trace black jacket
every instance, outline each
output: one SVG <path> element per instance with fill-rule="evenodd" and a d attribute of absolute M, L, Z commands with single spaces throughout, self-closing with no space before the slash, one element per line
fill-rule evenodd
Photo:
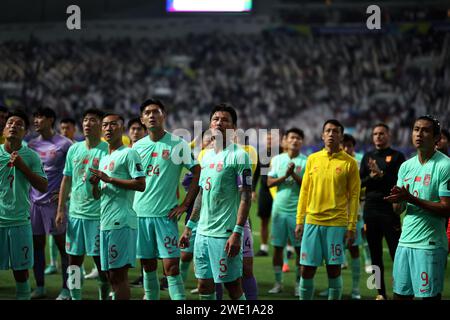
<path fill-rule="evenodd" d="M 394 214 L 392 204 L 382 199 L 390 194 L 392 187 L 396 185 L 397 181 L 398 172 L 401 165 L 405 160 L 405 156 L 400 152 L 389 147 L 388 149 L 374 150 L 365 154 L 361 162 L 360 169 L 361 187 L 366 187 L 364 211 L 364 219 L 381 215 L 390 215 Z M 382 178 L 370 178 L 369 158 L 376 160 L 377 165 L 384 174 Z"/>

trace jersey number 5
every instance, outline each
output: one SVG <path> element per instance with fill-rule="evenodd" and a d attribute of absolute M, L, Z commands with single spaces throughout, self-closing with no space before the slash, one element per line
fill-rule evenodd
<path fill-rule="evenodd" d="M 211 189 L 211 184 L 210 180 L 211 182 L 211 177 L 209 177 L 206 179 L 205 190 L 208 191 Z"/>

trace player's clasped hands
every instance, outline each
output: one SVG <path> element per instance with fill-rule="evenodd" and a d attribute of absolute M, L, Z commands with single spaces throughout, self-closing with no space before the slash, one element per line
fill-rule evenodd
<path fill-rule="evenodd" d="M 376 160 L 373 159 L 369 157 L 368 165 L 370 170 L 371 170 L 370 175 L 373 178 L 379 177 L 380 178 L 382 177 L 382 173 L 380 169 L 377 164 Z"/>
<path fill-rule="evenodd" d="M 286 177 L 289 177 L 293 173 L 295 168 L 295 164 L 292 162 L 288 164 L 288 168 L 286 172 Z"/>
<path fill-rule="evenodd" d="M 385 197 L 383 199 L 392 203 L 398 203 L 404 201 L 408 201 L 412 196 L 409 191 L 409 185 L 406 185 L 406 187 L 404 186 L 401 187 L 395 186 L 391 189 L 391 192 L 389 196 Z"/>
<path fill-rule="evenodd" d="M 92 174 L 91 178 L 89 180 L 91 184 L 97 184 L 100 180 L 105 182 L 108 183 L 110 182 L 110 177 L 105 173 L 99 170 L 91 168 L 89 168 L 89 170 Z"/>
<path fill-rule="evenodd" d="M 24 164 L 24 163 L 21 157 L 18 153 L 19 152 L 15 151 L 11 153 L 10 157 L 10 161 L 11 165 L 17 167 L 19 170 Z"/>

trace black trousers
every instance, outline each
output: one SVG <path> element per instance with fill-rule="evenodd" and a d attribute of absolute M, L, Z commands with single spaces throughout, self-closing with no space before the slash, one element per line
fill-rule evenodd
<path fill-rule="evenodd" d="M 389 252 L 393 262 L 401 233 L 401 229 L 400 216 L 393 214 L 391 215 L 380 215 L 372 217 L 365 215 L 364 221 L 366 225 L 366 236 L 371 256 L 372 265 L 376 265 L 380 268 L 381 274 L 381 287 L 377 293 L 386 297 L 386 290 L 384 276 L 383 251 L 383 238 L 385 238 L 388 245 Z"/>

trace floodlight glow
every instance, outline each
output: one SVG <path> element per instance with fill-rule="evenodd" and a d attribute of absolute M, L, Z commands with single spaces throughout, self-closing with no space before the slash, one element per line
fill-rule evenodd
<path fill-rule="evenodd" d="M 252 8 L 252 0 L 228 0 L 224 1 L 222 0 L 167 0 L 166 4 L 166 8 L 168 12 L 249 12 Z"/>

